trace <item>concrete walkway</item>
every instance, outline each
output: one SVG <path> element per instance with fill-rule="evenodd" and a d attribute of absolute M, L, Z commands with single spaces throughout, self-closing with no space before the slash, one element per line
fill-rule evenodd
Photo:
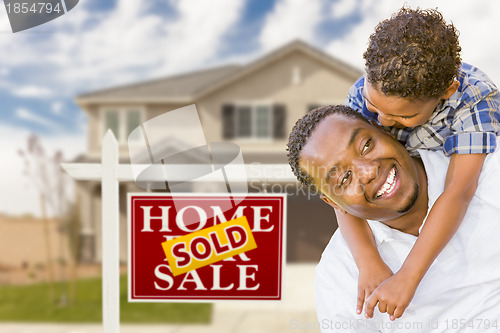
<path fill-rule="evenodd" d="M 215 303 L 213 309 L 212 322 L 207 325 L 142 325 L 123 324 L 120 328 L 120 333 L 226 333 L 242 333 L 257 332 L 261 333 L 282 332 L 319 332 L 314 305 L 314 271 L 315 265 L 309 264 L 288 264 L 285 271 L 284 296 L 282 302 L 265 302 L 261 301 L 249 302 L 238 302 L 234 301 Z M 98 324 L 38 324 L 0 323 L 0 332 L 5 333 L 102 333 L 102 326 Z"/>

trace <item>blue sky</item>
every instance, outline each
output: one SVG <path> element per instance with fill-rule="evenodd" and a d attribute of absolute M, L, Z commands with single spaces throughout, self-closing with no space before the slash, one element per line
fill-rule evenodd
<path fill-rule="evenodd" d="M 391 0 L 150 0 L 82 0 L 72 11 L 44 25 L 15 34 L 11 33 L 4 6 L 0 6 L 0 96 L 2 108 L 0 114 L 0 152 L 5 159 L 0 178 L 0 188 L 5 189 L 0 196 L 0 212 L 20 213 L 24 209 L 33 212 L 38 210 L 34 192 L 27 196 L 27 189 L 19 185 L 25 181 L 19 173 L 20 160 L 16 154 L 17 149 L 23 147 L 30 132 L 38 133 L 49 149 L 62 149 L 69 158 L 85 151 L 86 116 L 74 102 L 74 97 L 80 93 L 117 85 L 180 73 L 228 63 L 246 63 L 294 39 L 299 38 L 324 51 L 361 69 L 363 65 L 362 56 L 369 35 L 377 23 L 398 9 L 403 2 Z M 413 7 L 439 7 L 447 20 L 452 20 L 460 31 L 463 51 L 463 59 L 480 67 L 496 82 L 500 82 L 500 67 L 497 60 L 500 49 L 500 43 L 491 43 L 491 36 L 500 30 L 500 3 L 495 0 L 445 0 L 441 1 L 409 0 L 407 4 Z"/>

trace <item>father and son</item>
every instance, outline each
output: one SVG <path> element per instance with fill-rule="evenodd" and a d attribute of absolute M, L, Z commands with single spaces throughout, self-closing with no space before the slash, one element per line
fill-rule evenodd
<path fill-rule="evenodd" d="M 494 153 L 500 129 L 500 95 L 494 83 L 479 69 L 461 61 L 458 33 L 454 26 L 446 22 L 437 10 L 415 10 L 403 7 L 389 19 L 380 22 L 371 36 L 365 54 L 365 75 L 356 81 L 349 91 L 345 105 L 327 106 L 313 110 L 298 120 L 289 137 L 288 152 L 290 166 L 301 183 L 319 190 L 322 199 L 335 209 L 340 232 L 336 232 L 323 254 L 316 272 L 316 304 L 320 323 L 329 318 L 330 326 L 321 329 L 341 330 L 333 324 L 359 319 L 364 306 L 366 318 L 378 318 L 378 325 L 365 318 L 358 330 L 381 331 L 380 323 L 393 321 L 398 318 L 432 321 L 446 318 L 447 329 L 457 331 L 452 320 L 473 320 L 479 316 L 493 325 L 494 309 L 500 302 L 500 270 L 490 264 L 500 259 L 497 229 L 478 225 L 500 220 L 500 194 L 495 193 L 499 187 L 499 157 Z M 422 327 L 422 331 L 430 331 L 431 327 Z"/>

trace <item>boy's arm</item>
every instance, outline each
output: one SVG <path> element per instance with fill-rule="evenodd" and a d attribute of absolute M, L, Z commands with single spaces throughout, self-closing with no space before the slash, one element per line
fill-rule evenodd
<path fill-rule="evenodd" d="M 359 315 L 362 312 L 364 301 L 381 283 L 393 274 L 389 267 L 385 264 L 380 256 L 371 230 L 366 220 L 355 217 L 347 213 L 335 209 L 338 225 L 343 237 L 347 244 L 358 268 L 359 272 L 356 310 Z"/>
<path fill-rule="evenodd" d="M 380 285 L 372 294 L 366 302 L 366 313 L 368 317 L 372 317 L 374 308 L 378 301 L 380 311 L 389 313 L 392 320 L 401 316 L 413 297 L 418 285 L 432 263 L 452 237 L 458 228 L 467 210 L 469 204 L 476 190 L 480 174 L 486 154 L 469 154 L 465 155 L 453 154 L 450 159 L 444 190 L 434 204 L 416 242 L 399 271 Z"/>

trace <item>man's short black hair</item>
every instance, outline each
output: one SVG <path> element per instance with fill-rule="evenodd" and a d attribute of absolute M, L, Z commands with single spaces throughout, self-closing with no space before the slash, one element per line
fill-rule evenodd
<path fill-rule="evenodd" d="M 432 98 L 438 98 L 444 94 L 455 78 L 461 63 L 460 53 L 461 49 L 458 38 L 459 34 L 453 25 L 445 22 L 441 13 L 435 9 L 411 9 L 403 7 L 389 19 L 380 22 L 369 39 L 369 45 L 363 56 L 365 60 L 365 68 L 368 82 L 376 89 L 387 95 L 405 98 L 412 100 L 424 100 Z"/>
<path fill-rule="evenodd" d="M 324 106 L 314 109 L 298 120 L 291 131 L 287 145 L 288 156 L 288 160 L 290 167 L 300 183 L 314 190 L 317 190 L 314 179 L 300 168 L 300 155 L 303 148 L 306 144 L 308 139 L 318 124 L 328 116 L 335 114 L 338 114 L 368 122 L 360 113 L 349 107 L 344 105 L 331 105 L 329 106 Z"/>

